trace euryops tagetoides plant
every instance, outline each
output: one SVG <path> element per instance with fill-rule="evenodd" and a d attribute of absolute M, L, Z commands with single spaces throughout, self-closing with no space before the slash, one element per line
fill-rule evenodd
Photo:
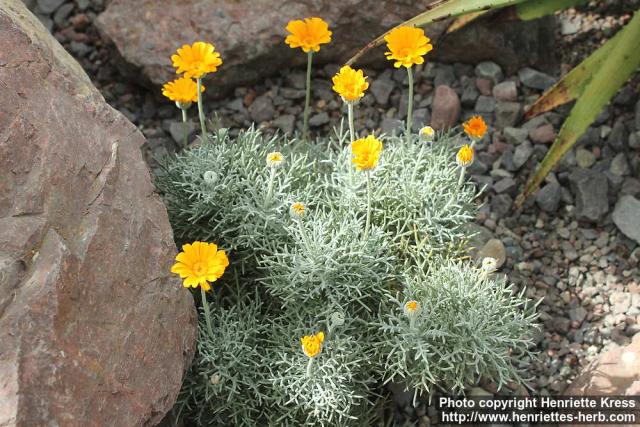
<path fill-rule="evenodd" d="M 521 380 L 521 368 L 526 365 L 536 315 L 521 293 L 517 295 L 510 284 L 495 274 L 497 261 L 487 258 L 478 266 L 468 258 L 470 227 L 476 208 L 476 188 L 465 180 L 465 169 L 473 162 L 475 142 L 485 135 L 488 126 L 477 116 L 463 125 L 470 144 L 463 143 L 461 135 L 439 134 L 428 126 L 413 136 L 410 122 L 403 137 L 370 135 L 360 138 L 354 127 L 353 110 L 369 86 L 366 75 L 345 65 L 333 79 L 334 89 L 347 106 L 349 130 L 311 142 L 307 135 L 306 121 L 311 90 L 308 82 L 302 139 L 263 135 L 251 128 L 232 138 L 225 128 L 208 133 L 203 116 L 202 79 L 223 63 L 212 44 L 200 42 L 183 46 L 172 59 L 181 78 L 164 86 L 163 93 L 181 109 L 185 120 L 192 102 L 197 102 L 202 131 L 201 142 L 166 163 L 157 183 L 164 195 L 175 235 L 182 248 L 171 271 L 181 276 L 185 287 L 200 288 L 201 316 L 197 354 L 183 386 L 176 411 L 202 426 L 347 426 L 374 425 L 384 417 L 385 383 L 396 382 L 418 395 L 438 389 L 459 394 L 485 376 L 501 384 Z M 433 48 L 422 30 L 405 27 L 389 35 L 387 57 L 398 67 L 406 67 L 412 83 L 412 65 L 424 62 L 423 56 Z M 289 23 L 287 45 L 307 52 L 309 77 L 313 52 L 332 39 L 327 23 L 317 17 Z"/>

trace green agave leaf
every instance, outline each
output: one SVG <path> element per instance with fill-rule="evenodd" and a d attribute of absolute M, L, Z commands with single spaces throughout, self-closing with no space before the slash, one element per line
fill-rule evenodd
<path fill-rule="evenodd" d="M 526 0 L 443 0 L 438 2 L 431 4 L 426 11 L 398 25 L 395 28 L 402 26 L 424 26 L 430 23 L 456 16 L 482 11 L 500 8 L 520 3 Z M 346 64 L 352 65 L 363 55 L 371 49 L 380 45 L 384 42 L 384 38 L 391 30 L 389 30 L 369 43 L 351 58 L 347 62 Z"/>
<path fill-rule="evenodd" d="M 637 53 L 637 44 L 640 39 L 640 10 L 620 33 L 619 39 L 616 43 L 616 49 L 612 50 L 591 79 L 578 99 L 569 116 L 563 125 L 554 143 L 532 177 L 528 181 L 525 188 L 516 201 L 516 206 L 521 207 L 525 200 L 535 191 L 546 176 L 562 157 L 575 143 L 580 136 L 596 118 L 602 109 L 629 77 L 640 65 L 640 57 Z"/>
<path fill-rule="evenodd" d="M 526 111 L 523 119 L 527 120 L 535 116 L 555 108 L 558 106 L 574 100 L 582 93 L 593 76 L 616 47 L 622 33 L 621 31 L 599 48 L 550 88 Z"/>
<path fill-rule="evenodd" d="M 529 0 L 516 6 L 516 13 L 519 19 L 526 20 L 530 20 L 539 18 L 553 13 L 558 10 L 564 9 L 575 6 L 582 3 L 585 3 L 589 0 Z"/>

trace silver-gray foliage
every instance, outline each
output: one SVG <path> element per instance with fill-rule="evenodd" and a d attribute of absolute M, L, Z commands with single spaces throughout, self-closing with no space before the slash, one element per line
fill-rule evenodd
<path fill-rule="evenodd" d="M 458 188 L 459 171 L 454 160 L 458 137 L 444 136 L 432 144 L 387 137 L 379 164 L 372 172 L 372 228 L 365 234 L 367 175 L 354 169 L 345 135 L 340 133 L 322 144 L 309 144 L 279 136 L 266 137 L 251 129 L 232 139 L 223 129 L 212 136 L 210 143 L 186 151 L 164 165 L 163 173 L 158 177 L 178 243 L 199 240 L 213 242 L 227 250 L 231 264 L 222 279 L 214 284 L 216 295 L 212 302 L 214 337 L 202 325 L 197 355 L 181 394 L 179 409 L 202 425 L 367 426 L 382 413 L 371 409 L 385 400 L 384 382 L 400 381 L 424 393 L 440 386 L 460 391 L 485 375 L 500 384 L 520 380 L 522 368 L 530 354 L 535 315 L 522 294 L 514 294 L 509 284 L 480 272 L 467 258 L 468 225 L 474 219 L 477 193 L 470 183 Z M 313 360 L 311 375 L 307 375 L 307 358 L 301 350 L 300 337 L 323 331 L 326 337 L 321 354 Z M 423 309 L 411 322 L 403 312 L 403 304 L 410 299 L 418 301 Z M 267 166 L 266 155 L 272 151 L 281 151 L 286 159 L 279 169 Z M 304 202 L 307 214 L 299 218 L 289 213 L 293 202 Z"/>

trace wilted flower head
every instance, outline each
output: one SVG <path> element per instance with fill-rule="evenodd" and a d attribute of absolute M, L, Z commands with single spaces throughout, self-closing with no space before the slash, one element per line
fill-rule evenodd
<path fill-rule="evenodd" d="M 284 159 L 282 153 L 277 151 L 275 152 L 268 153 L 266 158 L 267 166 L 273 168 L 277 168 L 281 166 L 284 161 Z"/>
<path fill-rule="evenodd" d="M 352 161 L 358 171 L 369 170 L 375 167 L 378 163 L 383 146 L 381 141 L 376 138 L 372 135 L 370 135 L 365 138 L 358 139 L 351 144 L 351 146 L 353 157 Z"/>
<path fill-rule="evenodd" d="M 333 90 L 339 94 L 345 103 L 356 104 L 364 95 L 365 90 L 369 87 L 369 83 L 367 82 L 362 70 L 355 70 L 346 64 L 340 70 L 332 79 L 333 83 Z"/>
<path fill-rule="evenodd" d="M 411 317 L 416 315 L 420 310 L 421 309 L 420 305 L 417 301 L 413 300 L 410 300 L 404 304 L 404 308 L 403 309 L 404 313 L 407 317 Z"/>
<path fill-rule="evenodd" d="M 184 287 L 191 287 L 195 288 L 201 286 L 204 291 L 211 290 L 210 282 L 214 282 L 222 276 L 229 262 L 225 252 L 218 249 L 216 244 L 196 241 L 191 244 L 186 244 L 182 246 L 183 251 L 176 256 L 176 263 L 171 267 L 171 272 L 177 274 L 182 278 Z"/>
<path fill-rule="evenodd" d="M 205 184 L 209 186 L 213 186 L 216 183 L 217 179 L 217 174 L 213 171 L 206 171 L 203 175 L 203 177 Z"/>
<path fill-rule="evenodd" d="M 482 261 L 482 271 L 488 274 L 491 273 L 495 272 L 497 269 L 497 261 L 495 258 L 489 257 L 484 257 Z"/>
<path fill-rule="evenodd" d="M 207 74 L 217 71 L 217 67 L 222 64 L 222 60 L 220 54 L 216 52 L 213 44 L 198 41 L 190 45 L 184 45 L 177 50 L 177 54 L 172 55 L 171 58 L 173 65 L 176 69 L 176 73 L 180 74 L 184 73 L 187 78 L 202 78 Z"/>
<path fill-rule="evenodd" d="M 328 28 L 328 24 L 323 19 L 316 17 L 313 17 L 302 20 L 292 20 L 287 24 L 286 29 L 289 33 L 284 42 L 292 48 L 300 48 L 307 53 L 311 51 L 318 52 L 321 44 L 325 44 L 330 42 L 332 33 Z"/>
<path fill-rule="evenodd" d="M 389 34 L 384 37 L 389 51 L 385 53 L 388 60 L 395 61 L 394 66 L 396 68 L 403 66 L 409 68 L 415 64 L 422 64 L 424 60 L 423 56 L 433 49 L 429 39 L 421 28 L 417 28 L 408 26 L 402 26 L 392 30 Z"/>
<path fill-rule="evenodd" d="M 188 109 L 192 102 L 197 102 L 198 95 L 196 82 L 190 78 L 186 77 L 181 77 L 165 84 L 162 89 L 162 94 L 166 97 L 175 102 L 179 109 Z M 204 85 L 202 85 L 202 92 L 206 91 Z"/>
<path fill-rule="evenodd" d="M 464 131 L 471 139 L 478 140 L 482 139 L 486 133 L 488 128 L 484 120 L 481 116 L 474 116 L 470 118 L 470 119 L 463 123 L 463 127 Z"/>
<path fill-rule="evenodd" d="M 305 215 L 306 211 L 306 206 L 301 202 L 296 202 L 291 205 L 290 210 L 290 215 L 295 218 L 301 218 Z"/>
<path fill-rule="evenodd" d="M 317 356 L 321 352 L 322 348 L 322 344 L 324 340 L 324 333 L 319 331 L 316 335 L 305 336 L 301 338 L 301 344 L 304 354 L 308 357 L 312 358 Z"/>
<path fill-rule="evenodd" d="M 425 126 L 420 129 L 419 134 L 420 139 L 424 141 L 429 142 L 433 141 L 433 140 L 435 136 L 435 130 L 430 126 Z"/>
<path fill-rule="evenodd" d="M 464 144 L 459 150 L 456 156 L 456 161 L 459 166 L 463 167 L 467 167 L 473 162 L 474 158 L 474 150 L 470 145 Z"/>

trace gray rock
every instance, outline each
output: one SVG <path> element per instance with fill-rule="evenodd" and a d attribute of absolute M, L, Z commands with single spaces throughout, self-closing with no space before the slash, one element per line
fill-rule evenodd
<path fill-rule="evenodd" d="M 607 140 L 607 144 L 617 151 L 621 151 L 624 149 L 628 139 L 628 132 L 622 120 L 617 120 L 615 123 Z"/>
<path fill-rule="evenodd" d="M 278 117 L 273 121 L 273 125 L 279 129 L 286 134 L 292 134 L 294 130 L 295 120 L 295 116 L 291 114 L 286 114 Z"/>
<path fill-rule="evenodd" d="M 463 88 L 461 96 L 461 102 L 464 107 L 470 108 L 474 107 L 477 99 L 478 99 L 479 93 L 477 89 L 475 84 L 475 80 L 471 79 L 467 79 L 463 84 Z"/>
<path fill-rule="evenodd" d="M 571 320 L 573 321 L 577 321 L 578 323 L 582 323 L 586 318 L 588 312 L 584 307 L 580 306 L 579 306 L 569 310 L 569 315 Z"/>
<path fill-rule="evenodd" d="M 506 193 L 511 194 L 517 187 L 516 181 L 512 178 L 507 177 L 502 179 L 494 184 L 493 187 L 494 191 L 499 194 L 502 193 Z"/>
<path fill-rule="evenodd" d="M 385 117 L 382 121 L 381 126 L 381 130 L 383 134 L 390 135 L 396 135 L 403 130 L 403 122 L 398 119 L 390 117 Z"/>
<path fill-rule="evenodd" d="M 629 135 L 628 144 L 629 148 L 633 149 L 638 150 L 640 149 L 640 131 L 635 131 L 637 132 L 634 132 Z"/>
<path fill-rule="evenodd" d="M 616 204 L 612 217 L 613 221 L 619 230 L 628 237 L 634 240 L 640 244 L 640 201 L 631 195 L 626 195 L 621 197 Z"/>
<path fill-rule="evenodd" d="M 270 120 L 275 116 L 276 112 L 274 108 L 272 99 L 266 95 L 262 95 L 257 97 L 249 107 L 248 109 L 251 118 L 254 122 L 259 123 Z"/>
<path fill-rule="evenodd" d="M 38 7 L 42 13 L 49 14 L 53 13 L 59 7 L 64 3 L 65 3 L 65 0 L 37 0 L 37 3 Z"/>
<path fill-rule="evenodd" d="M 496 118 L 495 125 L 498 128 L 513 127 L 520 119 L 522 111 L 522 107 L 518 102 L 501 101 L 497 103 L 495 114 Z"/>
<path fill-rule="evenodd" d="M 516 101 L 518 96 L 516 83 L 513 81 L 505 81 L 495 85 L 492 90 L 494 96 L 497 100 L 506 101 Z"/>
<path fill-rule="evenodd" d="M 453 65 L 444 64 L 438 64 L 435 72 L 434 85 L 436 87 L 441 85 L 452 86 L 456 82 L 456 78 Z"/>
<path fill-rule="evenodd" d="M 511 127 L 505 127 L 503 131 L 503 135 L 507 143 L 513 145 L 518 145 L 526 141 L 528 136 L 528 130 L 519 128 Z"/>
<path fill-rule="evenodd" d="M 430 114 L 428 108 L 418 108 L 413 111 L 412 118 L 412 129 L 417 132 L 424 126 L 430 122 Z"/>
<path fill-rule="evenodd" d="M 66 3 L 57 9 L 53 17 L 53 21 L 58 28 L 60 28 L 64 26 L 66 20 L 74 9 L 73 3 Z"/>
<path fill-rule="evenodd" d="M 590 168 L 596 161 L 595 155 L 589 150 L 582 148 L 578 148 L 575 153 L 576 161 L 577 165 L 581 168 L 586 169 Z"/>
<path fill-rule="evenodd" d="M 519 145 L 515 148 L 512 160 L 514 168 L 517 170 L 521 168 L 528 160 L 531 156 L 534 150 L 532 145 L 529 141 L 525 141 L 525 142 Z"/>
<path fill-rule="evenodd" d="M 619 176 L 624 176 L 629 174 L 629 164 L 625 154 L 622 152 L 616 155 L 613 159 L 610 165 L 609 171 L 613 174 Z M 640 216 L 640 211 L 639 214 Z"/>
<path fill-rule="evenodd" d="M 498 215 L 499 217 L 507 215 L 509 212 L 513 203 L 513 199 L 509 195 L 505 194 L 499 194 L 492 198 L 490 203 L 492 212 Z"/>
<path fill-rule="evenodd" d="M 475 112 L 482 114 L 483 113 L 493 113 L 496 108 L 496 102 L 493 97 L 489 96 L 480 95 L 477 100 L 474 108 Z"/>
<path fill-rule="evenodd" d="M 639 99 L 635 106 L 635 121 L 634 119 L 635 125 L 635 129 L 636 131 L 640 131 L 640 101 Z"/>
<path fill-rule="evenodd" d="M 90 0 L 75 0 L 75 2 L 77 6 L 80 11 L 84 11 L 88 9 L 90 6 L 91 5 Z"/>
<path fill-rule="evenodd" d="M 580 20 L 575 18 L 571 19 L 567 17 L 562 17 L 560 20 L 561 27 L 561 31 L 562 35 L 572 35 L 578 32 L 580 28 L 580 24 L 581 24 Z"/>
<path fill-rule="evenodd" d="M 312 127 L 319 127 L 328 123 L 329 123 L 330 120 L 328 115 L 327 112 L 323 112 L 312 115 L 309 119 L 309 126 Z"/>
<path fill-rule="evenodd" d="M 556 134 L 553 125 L 548 123 L 534 129 L 529 132 L 529 137 L 533 142 L 542 144 L 546 144 L 551 143 L 555 140 Z"/>
<path fill-rule="evenodd" d="M 394 84 L 391 78 L 391 70 L 385 70 L 382 74 L 372 81 L 370 85 L 370 90 L 374 97 L 377 103 L 381 105 L 385 105 L 388 103 L 389 97 L 394 87 Z"/>
<path fill-rule="evenodd" d="M 497 84 L 503 80 L 504 76 L 501 68 L 498 64 L 488 61 L 479 63 L 475 69 L 475 75 L 481 78 L 485 78 L 491 80 L 495 84 Z"/>
<path fill-rule="evenodd" d="M 187 121 L 186 124 L 181 121 L 170 121 L 168 126 L 169 132 L 172 138 L 178 146 L 184 146 L 184 139 L 185 127 L 186 125 L 187 141 L 191 141 L 191 137 L 196 131 L 200 129 L 199 125 L 191 121 Z"/>
<path fill-rule="evenodd" d="M 557 211 L 561 198 L 562 193 L 562 189 L 561 185 L 557 182 L 554 181 L 547 184 L 539 190 L 536 196 L 536 202 L 539 208 L 544 211 L 550 213 L 554 213 Z"/>
<path fill-rule="evenodd" d="M 518 76 L 523 85 L 533 89 L 546 90 L 556 82 L 556 79 L 546 74 L 528 67 L 522 69 L 518 72 Z"/>
<path fill-rule="evenodd" d="M 599 222 L 609 210 L 608 199 L 608 180 L 604 174 L 596 171 L 577 168 L 569 175 L 569 179 L 571 186 L 576 198 L 576 219 L 594 222 Z"/>

